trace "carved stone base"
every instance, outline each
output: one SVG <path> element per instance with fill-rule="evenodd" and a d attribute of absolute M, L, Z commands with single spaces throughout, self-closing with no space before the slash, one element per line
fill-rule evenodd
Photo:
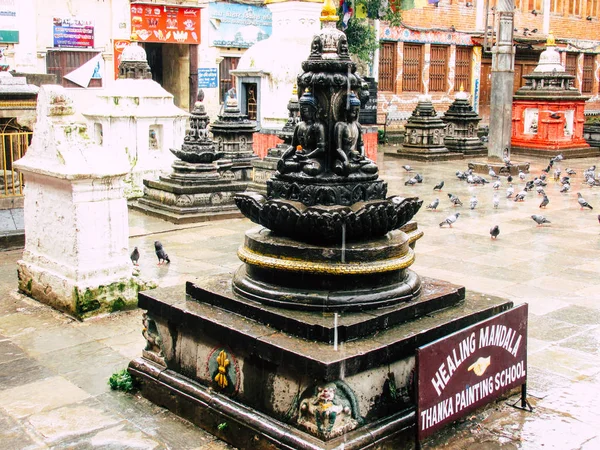
<path fill-rule="evenodd" d="M 600 148 L 596 147 L 590 147 L 586 146 L 571 148 L 557 148 L 553 149 L 549 148 L 539 148 L 525 147 L 511 146 L 511 154 L 522 156 L 531 156 L 547 158 L 551 158 L 559 154 L 563 155 L 565 159 L 581 158 L 596 157 L 600 156 Z"/>
<path fill-rule="evenodd" d="M 475 173 L 488 174 L 490 167 L 494 170 L 494 172 L 500 176 L 505 176 L 512 175 L 513 177 L 518 175 L 520 171 L 525 173 L 529 173 L 530 166 L 530 162 L 518 161 L 511 161 L 511 165 L 507 167 L 503 162 L 497 161 L 484 161 L 468 162 L 468 168 L 473 170 Z"/>
<path fill-rule="evenodd" d="M 236 273 L 233 280 L 234 291 L 246 298 L 278 307 L 307 310 L 365 310 L 412 300 L 420 294 L 421 284 L 419 277 L 407 268 L 414 262 L 414 252 L 410 245 L 424 234 L 419 230 L 415 230 L 410 237 L 399 229 L 382 237 L 345 245 L 333 245 L 325 247 L 298 242 L 288 238 L 278 236 L 264 228 L 255 228 L 246 233 L 245 244 L 238 250 L 238 255 L 245 264 Z"/>
<path fill-rule="evenodd" d="M 333 329 L 334 315 L 321 312 L 294 312 L 243 299 L 232 292 L 231 276 L 223 273 L 194 283 L 144 292 L 139 295 L 139 306 L 147 311 L 147 343 L 144 357 L 130 362 L 129 371 L 139 383 L 142 395 L 154 402 L 193 422 L 240 449 L 332 449 L 337 448 L 360 449 L 384 443 L 391 448 L 404 448 L 414 435 L 404 433 L 415 421 L 413 376 L 416 348 L 511 308 L 512 302 L 476 293 L 465 294 L 464 288 L 441 281 L 424 278 L 422 282 L 423 295 L 416 301 L 364 312 L 338 314 L 337 332 L 347 338 L 337 350 L 328 341 L 298 336 L 295 331 Z M 351 337 L 345 333 L 352 328 L 357 334 Z"/>

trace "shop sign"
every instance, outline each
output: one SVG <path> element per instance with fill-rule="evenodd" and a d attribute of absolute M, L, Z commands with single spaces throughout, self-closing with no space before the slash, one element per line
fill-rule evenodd
<path fill-rule="evenodd" d="M 200 44 L 200 18 L 201 10 L 198 8 L 143 4 L 132 4 L 130 8 L 132 29 L 137 35 L 140 40 L 146 42 L 165 43 L 188 44 Z"/>
<path fill-rule="evenodd" d="M 54 47 L 87 48 L 94 48 L 94 27 L 93 22 L 89 20 L 85 20 L 69 18 L 67 19 L 55 18 L 53 19 L 54 31 Z"/>
<path fill-rule="evenodd" d="M 269 9 L 265 7 L 219 2 L 209 3 L 210 42 L 211 46 L 226 47 L 248 48 L 257 42 L 268 38 L 272 32 L 272 15 Z"/>
<path fill-rule="evenodd" d="M 198 68 L 198 88 L 218 88 L 218 81 L 217 68 Z"/>
<path fill-rule="evenodd" d="M 17 23 L 17 9 L 16 0 L 0 0 L 0 43 L 19 43 L 19 33 Z"/>
<path fill-rule="evenodd" d="M 523 304 L 417 349 L 417 438 L 421 440 L 443 426 L 471 412 L 477 408 L 492 401 L 510 389 L 526 383 L 527 360 L 526 356 L 528 304 Z"/>
<path fill-rule="evenodd" d="M 121 62 L 123 50 L 129 45 L 130 41 L 121 39 L 115 39 L 113 43 L 113 51 L 114 53 L 113 57 L 114 67 L 114 76 L 116 80 L 119 75 L 119 66 Z"/>

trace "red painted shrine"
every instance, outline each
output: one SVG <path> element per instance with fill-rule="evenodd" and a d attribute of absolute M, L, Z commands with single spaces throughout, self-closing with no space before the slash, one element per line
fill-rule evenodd
<path fill-rule="evenodd" d="M 531 74 L 525 75 L 526 84 L 517 91 L 513 97 L 511 150 L 513 154 L 550 155 L 561 153 L 572 156 L 589 156 L 591 148 L 583 138 L 584 112 L 586 98 L 573 84 L 574 76 L 567 73 L 561 62 L 560 55 L 556 49 L 554 37 L 550 34 L 547 41 L 546 50 L 541 53 L 538 65 Z"/>

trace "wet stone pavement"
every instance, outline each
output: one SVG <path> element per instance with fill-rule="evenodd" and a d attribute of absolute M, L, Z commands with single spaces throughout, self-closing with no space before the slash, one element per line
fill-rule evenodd
<path fill-rule="evenodd" d="M 545 190 L 551 202 L 545 210 L 540 210 L 541 197 L 531 190 L 522 203 L 505 198 L 507 183 L 503 178 L 498 209 L 492 207 L 493 186 L 471 186 L 455 177 L 456 170 L 465 170 L 468 160 L 420 164 L 379 154 L 380 173 L 389 183 L 388 195 L 419 196 L 425 204 L 415 218 L 426 235 L 417 242 L 414 269 L 421 275 L 461 284 L 469 290 L 529 303 L 528 378 L 529 400 L 535 409 L 533 413 L 520 411 L 507 404 L 518 400 L 518 395 L 495 402 L 438 433 L 424 444 L 423 448 L 479 449 L 600 449 L 600 223 L 600 188 L 583 185 L 582 170 L 598 162 L 593 159 L 565 160 L 559 164 L 563 171 L 568 167 L 575 169 L 570 192 L 561 195 L 560 184 L 550 180 Z M 139 396 L 110 391 L 107 381 L 111 374 L 126 367 L 130 360 L 140 355 L 145 342 L 142 336 L 142 311 L 134 310 L 79 322 L 17 293 L 16 262 L 22 253 L 19 249 L 2 251 L 0 261 L 0 449 L 226 449 L 230 446 Z M 235 254 L 247 229 L 256 226 L 246 219 L 240 219 L 179 226 L 130 211 L 130 247 L 139 247 L 141 276 L 156 280 L 160 286 L 182 285 L 185 281 L 220 273 L 233 273 L 240 263 Z M 158 267 L 152 243 L 161 240 L 173 263 Z M 423 183 L 412 186 L 403 185 L 410 176 L 400 166 L 409 163 L 423 176 Z M 547 160 L 528 158 L 532 165 L 530 180 L 547 164 Z M 529 216 L 542 213 L 552 223 L 539 228 Z M 454 212 L 462 213 L 452 228 L 438 224 Z M 580 210 L 576 192 L 581 192 L 595 210 Z M 465 206 L 452 207 L 446 194 L 457 194 Z M 501 227 L 498 240 L 490 240 L 489 229 L 494 225 Z M 436 212 L 424 208 L 437 196 L 441 202 Z M 443 179 L 446 183 L 441 193 L 433 192 L 433 186 Z M 474 194 L 479 202 L 471 211 L 469 201 Z M 514 180 L 515 193 L 522 189 L 524 182 Z"/>

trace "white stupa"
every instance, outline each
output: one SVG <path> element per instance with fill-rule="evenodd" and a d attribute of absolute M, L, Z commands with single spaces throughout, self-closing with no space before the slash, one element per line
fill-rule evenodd
<path fill-rule="evenodd" d="M 310 55 L 310 45 L 312 38 L 320 29 L 320 15 L 323 4 L 322 0 L 294 0 L 290 1 L 266 0 L 266 4 L 272 14 L 272 34 L 268 39 L 258 42 L 248 49 L 241 58 L 236 69 L 231 71 L 237 78 L 237 92 L 244 93 L 244 82 L 258 83 L 258 109 L 257 120 L 260 128 L 282 129 L 288 118 L 287 103 L 297 77 L 301 71 L 301 63 Z"/>
<path fill-rule="evenodd" d="M 119 77 L 112 86 L 98 96 L 98 101 L 82 113 L 92 124 L 91 131 L 96 143 L 105 148 L 118 148 L 126 154 L 129 161 L 131 170 L 125 180 L 126 185 L 125 194 L 129 199 L 143 196 L 143 179 L 156 179 L 171 172 L 171 165 L 176 158 L 168 149 L 180 147 L 185 135 L 185 124 L 189 114 L 176 106 L 173 101 L 174 96 L 161 87 L 158 83 L 152 80 L 145 50 L 133 40 L 123 51 L 119 68 Z"/>

